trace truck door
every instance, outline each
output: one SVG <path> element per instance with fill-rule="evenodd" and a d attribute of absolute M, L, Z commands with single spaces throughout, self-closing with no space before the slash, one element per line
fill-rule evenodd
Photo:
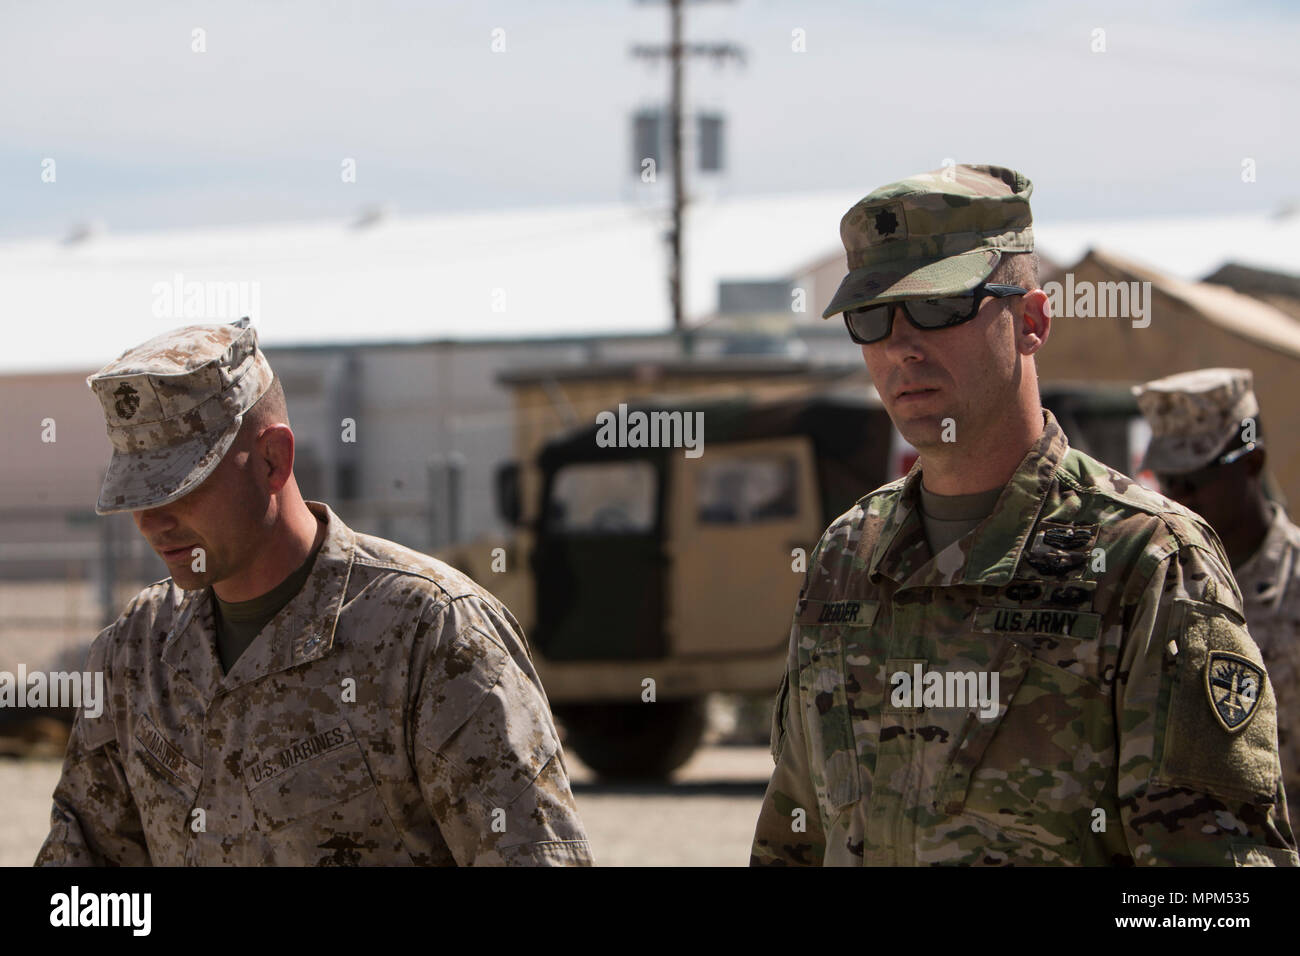
<path fill-rule="evenodd" d="M 699 459 L 669 455 L 671 482 L 667 508 L 669 573 L 666 627 L 671 658 L 702 655 L 728 657 L 779 652 L 785 648 L 792 614 L 803 574 L 792 569 L 794 548 L 810 554 L 823 528 L 810 440 L 804 436 L 708 445 Z"/>
<path fill-rule="evenodd" d="M 535 643 L 549 661 L 597 661 L 664 658 L 666 651 L 663 624 L 665 561 L 660 538 L 661 459 L 630 459 L 598 462 L 575 462 L 558 467 L 544 489 L 544 507 L 532 560 L 537 590 Z"/>

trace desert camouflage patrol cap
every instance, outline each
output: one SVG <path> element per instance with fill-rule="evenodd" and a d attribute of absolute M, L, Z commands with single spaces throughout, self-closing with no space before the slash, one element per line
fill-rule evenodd
<path fill-rule="evenodd" d="M 274 377 L 247 319 L 228 325 L 194 325 L 166 332 L 132 349 L 86 379 L 102 405 L 113 452 L 95 509 L 101 515 L 158 507 L 183 497 L 208 478 L 231 446 L 248 409 L 266 392 Z"/>
<path fill-rule="evenodd" d="M 1132 387 L 1139 408 L 1151 427 L 1153 434 L 1141 467 L 1159 473 L 1178 474 L 1197 470 L 1209 464 L 1232 442 L 1240 439 L 1245 420 L 1258 417 L 1259 407 L 1253 388 L 1252 372 L 1248 369 L 1208 368 L 1173 375 Z"/>
<path fill-rule="evenodd" d="M 988 277 L 1006 252 L 1031 252 L 1033 248 L 1032 218 L 1028 200 L 1033 186 L 1027 177 L 1001 166 L 960 164 L 913 176 L 877 189 L 849 209 L 839 225 L 849 270 L 822 316 L 828 318 L 846 310 L 909 298 L 951 295 L 969 291 Z"/>

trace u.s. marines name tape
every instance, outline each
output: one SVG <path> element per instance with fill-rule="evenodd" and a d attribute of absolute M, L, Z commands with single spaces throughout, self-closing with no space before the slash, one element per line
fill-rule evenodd
<path fill-rule="evenodd" d="M 257 786 L 292 768 L 305 761 L 348 744 L 354 739 L 351 728 L 344 722 L 338 726 L 322 732 L 312 734 L 294 742 L 288 747 L 268 757 L 258 757 L 245 764 L 245 773 L 251 785 Z"/>

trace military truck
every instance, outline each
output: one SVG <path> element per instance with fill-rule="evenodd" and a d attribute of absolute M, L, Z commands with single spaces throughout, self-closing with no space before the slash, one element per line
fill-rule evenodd
<path fill-rule="evenodd" d="M 531 466 L 540 497 L 524 522 L 519 466 L 508 466 L 497 475 L 498 508 L 518 535 L 504 547 L 488 541 L 440 555 L 495 592 L 520 617 L 555 714 L 567 729 L 567 746 L 605 778 L 662 778 L 690 758 L 705 730 L 705 698 L 712 692 L 774 694 L 784 666 L 791 616 L 808 556 L 827 525 L 866 493 L 906 472 L 915 458 L 876 399 L 822 394 L 774 400 L 718 399 L 643 402 L 633 408 L 648 415 L 703 412 L 703 453 L 693 458 L 681 447 L 603 447 L 599 425 L 578 428 L 546 443 Z M 1054 388 L 1042 395 L 1075 446 L 1128 472 L 1143 442 L 1136 405 L 1125 389 Z"/>

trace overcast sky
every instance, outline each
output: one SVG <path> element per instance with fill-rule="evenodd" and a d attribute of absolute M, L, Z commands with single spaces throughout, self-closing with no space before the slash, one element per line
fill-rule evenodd
<path fill-rule="evenodd" d="M 631 44 L 664 41 L 666 7 L 623 0 L 549 0 L 113 3 L 0 1 L 0 238 L 61 236 L 75 223 L 99 220 L 113 233 L 353 216 L 368 204 L 389 203 L 400 213 L 645 200 L 647 193 L 631 173 L 630 115 L 667 97 L 667 69 L 631 58 Z M 954 160 L 1012 165 L 1033 179 L 1035 219 L 1115 218 L 1273 210 L 1300 198 L 1300 13 L 1281 2 L 1001 3 L 740 0 L 690 6 L 687 39 L 734 42 L 746 51 L 744 64 L 695 61 L 688 68 L 689 105 L 727 115 L 728 172 L 715 181 L 694 184 L 705 193 L 740 195 L 838 189 L 861 190 Z M 356 183 L 343 183 L 340 168 L 348 157 L 356 162 Z M 42 163 L 54 159 L 55 182 L 42 182 Z M 1244 160 L 1253 160 L 1256 182 L 1242 182 Z M 204 31 L 205 52 L 193 52 L 195 28 Z"/>

